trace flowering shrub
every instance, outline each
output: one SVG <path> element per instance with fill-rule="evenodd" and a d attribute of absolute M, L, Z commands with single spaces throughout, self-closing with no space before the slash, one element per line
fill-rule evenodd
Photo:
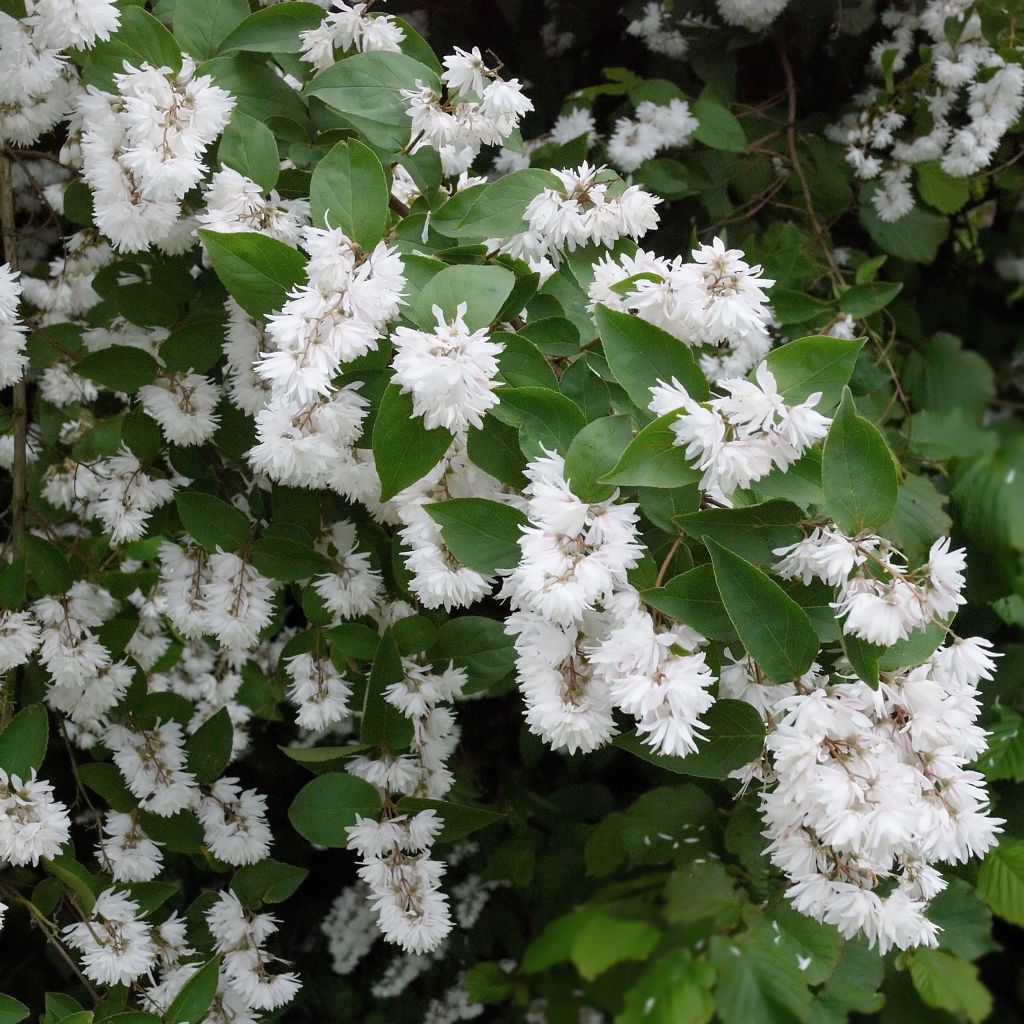
<path fill-rule="evenodd" d="M 372 4 L 187 0 L 0 0 L 0 384 L 6 389 L 0 460 L 10 473 L 0 590 L 0 939 L 26 941 L 2 973 L 1 1023 L 244 1024 L 268 1019 L 773 1024 L 1010 1018 L 1014 960 L 994 953 L 1024 920 L 1022 697 L 1013 631 L 1024 624 L 1024 466 L 1011 305 L 1021 297 L 1019 130 L 1024 84 L 1014 3 L 923 0 L 878 14 L 873 4 L 735 0 L 590 11 L 548 0 L 508 37 L 491 17 L 477 39 L 425 12 L 385 13 Z M 582 58 L 567 95 L 537 72 L 561 53 Z M 835 54 L 836 82 L 815 94 L 823 54 Z"/>

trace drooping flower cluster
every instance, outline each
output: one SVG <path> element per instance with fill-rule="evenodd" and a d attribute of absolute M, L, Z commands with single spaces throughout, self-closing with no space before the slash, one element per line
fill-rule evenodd
<path fill-rule="evenodd" d="M 458 175 L 469 169 L 483 145 L 500 145 L 518 129 L 520 118 L 534 107 L 517 79 L 504 80 L 497 71 L 487 66 L 478 48 L 467 51 L 456 47 L 454 53 L 443 59 L 445 70 L 441 77 L 446 89 L 446 97 L 442 97 L 429 86 L 417 80 L 415 89 L 401 91 L 411 122 L 412 153 L 423 147 L 431 147 L 439 152 L 445 176 Z"/>
<path fill-rule="evenodd" d="M 685 146 L 699 126 L 699 122 L 692 114 L 688 103 L 681 99 L 672 99 L 668 104 L 660 105 L 650 101 L 641 102 L 636 108 L 636 118 L 622 117 L 616 120 L 614 129 L 607 143 L 607 154 L 612 163 L 624 171 L 629 172 L 636 170 L 645 162 L 667 149 Z"/>
<path fill-rule="evenodd" d="M 929 902 L 948 884 L 934 865 L 961 863 L 993 847 L 1002 821 L 990 816 L 982 775 L 966 767 L 986 748 L 986 734 L 978 725 L 978 679 L 991 677 L 994 662 L 973 640 L 941 649 L 920 666 L 883 675 L 878 691 L 861 682 L 833 682 L 814 667 L 796 686 L 760 687 L 769 728 L 761 805 L 770 857 L 791 882 L 786 896 L 799 911 L 838 928 L 848 939 L 861 934 L 880 951 L 937 945 L 937 926 L 924 915 Z"/>
<path fill-rule="evenodd" d="M 138 394 L 144 409 L 160 426 L 165 438 L 171 443 L 183 446 L 193 446 L 203 444 L 213 436 L 219 424 L 219 418 L 215 410 L 220 397 L 219 390 L 213 380 L 193 372 L 182 374 L 163 374 L 153 383 L 140 388 Z"/>
<path fill-rule="evenodd" d="M 933 622 L 948 620 L 966 600 L 962 595 L 966 559 L 964 549 L 950 550 L 949 538 L 941 538 L 931 546 L 928 563 L 916 570 L 911 570 L 904 555 L 887 539 L 868 533 L 850 537 L 833 525 L 818 526 L 801 541 L 775 551 L 781 558 L 774 570 L 781 575 L 809 584 L 814 578 L 838 589 L 838 597 L 833 606 L 842 621 L 843 632 L 879 646 L 890 646 Z"/>
<path fill-rule="evenodd" d="M 918 53 L 928 53 L 927 84 L 917 89 L 884 90 L 873 86 L 856 98 L 857 109 L 830 130 L 830 136 L 847 147 L 846 158 L 860 180 L 877 182 L 870 199 L 881 221 L 896 222 L 908 214 L 915 206 L 911 177 L 915 165 L 938 161 L 943 173 L 963 178 L 989 167 L 1005 134 L 1014 125 L 1024 105 L 1024 68 L 986 39 L 980 14 L 969 0 L 930 0 L 920 12 L 891 8 L 881 18 L 892 35 L 876 43 L 871 57 L 875 73 L 915 74 Z"/>
<path fill-rule="evenodd" d="M 53 786 L 36 776 L 34 771 L 25 780 L 0 769 L 0 861 L 17 866 L 36 865 L 41 858 L 54 858 L 70 835 L 70 822 L 67 807 L 53 798 Z"/>
<path fill-rule="evenodd" d="M 204 209 L 196 215 L 199 227 L 224 233 L 245 232 L 259 232 L 295 247 L 300 244 L 303 228 L 308 225 L 310 213 L 309 201 L 301 198 L 283 199 L 272 189 L 264 199 L 264 191 L 257 183 L 230 167 L 224 167 L 213 175 L 204 191 Z"/>
<path fill-rule="evenodd" d="M 678 413 L 669 426 L 675 436 L 674 444 L 684 449 L 686 457 L 702 472 L 700 487 L 720 501 L 727 501 L 734 491 L 760 479 L 776 468 L 785 471 L 812 445 L 826 436 L 831 420 L 814 410 L 822 398 L 820 391 L 812 394 L 798 405 L 788 405 L 779 393 L 776 380 L 767 363 L 762 361 L 756 368 L 755 381 L 739 378 L 719 381 L 717 386 L 728 394 L 703 403 L 695 402 L 675 379 L 670 385 L 660 382 L 651 389 L 650 409 L 660 416 Z"/>
<path fill-rule="evenodd" d="M 348 4 L 342 0 L 336 0 L 333 10 L 329 12 L 318 27 L 299 33 L 302 44 L 302 59 L 321 71 L 335 63 L 335 50 L 363 52 L 380 51 L 400 52 L 405 33 L 401 25 L 391 15 L 367 13 L 371 3 Z"/>
<path fill-rule="evenodd" d="M 28 361 L 25 352 L 25 339 L 26 327 L 20 322 L 17 309 L 22 290 L 18 273 L 11 270 L 9 264 L 3 264 L 0 268 L 0 388 L 9 387 L 22 379 Z"/>
<path fill-rule="evenodd" d="M 764 357 L 772 345 L 766 328 L 771 316 L 766 291 L 774 282 L 763 277 L 761 266 L 749 266 L 740 250 L 729 249 L 716 237 L 712 244 L 701 245 L 692 252 L 692 262 L 686 263 L 678 256 L 670 260 L 642 250 L 619 257 L 605 256 L 594 265 L 594 280 L 587 293 L 593 306 L 599 303 L 620 311 L 629 310 L 690 346 L 709 346 L 699 356 L 700 367 L 710 381 L 742 375 Z"/>
<path fill-rule="evenodd" d="M 179 72 L 167 67 L 155 68 L 147 63 L 114 76 L 118 91 L 115 95 L 90 86 L 80 102 L 82 176 L 93 191 L 95 224 L 119 251 L 134 252 L 156 245 L 185 248 L 175 234 L 182 212 L 181 200 L 200 181 L 207 169 L 201 158 L 206 147 L 215 140 L 226 125 L 235 104 L 233 96 L 204 75 L 197 75 L 194 62 L 186 56 Z"/>

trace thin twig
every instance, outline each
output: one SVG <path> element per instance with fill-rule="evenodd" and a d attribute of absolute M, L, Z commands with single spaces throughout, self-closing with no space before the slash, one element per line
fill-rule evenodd
<path fill-rule="evenodd" d="M 655 583 L 655 587 L 660 588 L 668 571 L 671 562 L 679 548 L 682 542 L 682 536 L 677 536 L 674 540 L 658 571 Z"/>

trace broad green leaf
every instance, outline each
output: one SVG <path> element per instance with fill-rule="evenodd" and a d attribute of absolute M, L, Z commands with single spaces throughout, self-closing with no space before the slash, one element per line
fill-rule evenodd
<path fill-rule="evenodd" d="M 289 290 L 305 279 L 305 260 L 302 254 L 284 243 L 262 234 L 252 232 L 222 233 L 206 229 L 199 229 L 198 233 L 203 241 L 218 277 L 240 306 L 254 317 L 261 317 L 281 308 L 284 304 Z"/>
<path fill-rule="evenodd" d="M 458 265 L 447 267 L 432 277 L 423 288 L 417 298 L 413 312 L 413 319 L 421 329 L 431 331 L 437 326 L 437 319 L 432 307 L 439 307 L 448 323 L 454 318 L 460 306 L 466 306 L 463 318 L 470 331 L 491 326 L 515 285 L 515 275 L 505 268 L 493 265 L 482 266 Z"/>
<path fill-rule="evenodd" d="M 11 563 L 0 569 L 0 608 L 9 609 L 17 609 L 24 603 L 26 596 L 27 571 L 25 556 L 20 556 Z"/>
<path fill-rule="evenodd" d="M 725 643 L 737 643 L 738 636 L 722 602 L 710 564 L 704 564 L 671 579 L 661 588 L 642 590 L 641 596 L 645 602 L 679 622 L 691 627 L 710 639 L 718 640 Z"/>
<path fill-rule="evenodd" d="M 200 784 L 209 785 L 220 777 L 231 761 L 234 729 L 226 707 L 219 710 L 205 721 L 187 740 L 185 746 L 189 772 L 193 773 Z"/>
<path fill-rule="evenodd" d="M 918 193 L 927 203 L 941 213 L 949 215 L 957 212 L 966 205 L 970 197 L 970 177 L 954 177 L 943 170 L 940 161 L 935 160 L 915 164 Z"/>
<path fill-rule="evenodd" d="M 694 401 L 701 402 L 708 398 L 708 384 L 687 346 L 659 328 L 631 314 L 614 311 L 599 305 L 595 312 L 595 319 L 603 344 L 603 349 L 612 373 L 638 408 L 646 411 L 651 401 L 650 388 L 660 381 L 669 384 L 674 378 L 683 386 Z"/>
<path fill-rule="evenodd" d="M 79 765 L 78 770 L 79 777 L 82 783 L 105 800 L 113 810 L 123 813 L 129 813 L 137 807 L 137 801 L 128 790 L 120 771 L 111 762 L 92 762 Z"/>
<path fill-rule="evenodd" d="M 610 915 L 598 914 L 588 919 L 573 941 L 570 952 L 570 958 L 584 979 L 592 981 L 610 968 L 625 961 L 646 960 L 661 940 L 661 930 L 649 921 L 615 917 Z"/>
<path fill-rule="evenodd" d="M 545 388 L 532 387 L 516 388 L 503 387 L 497 390 L 499 405 L 490 411 L 495 418 L 508 425 L 519 428 L 520 445 L 527 458 L 534 458 L 542 454 L 542 448 L 566 454 L 573 440 L 586 423 L 583 413 L 571 399 Z"/>
<path fill-rule="evenodd" d="M 695 140 L 713 149 L 731 152 L 745 152 L 747 148 L 747 140 L 742 126 L 738 120 L 709 90 L 705 90 L 693 105 L 692 112 L 700 123 L 694 134 Z"/>
<path fill-rule="evenodd" d="M 715 508 L 677 517 L 677 522 L 685 535 L 703 538 L 709 537 L 749 561 L 772 564 L 779 559 L 772 550 L 797 542 L 802 534 L 797 525 L 804 517 L 801 508 L 789 501 L 775 499 L 759 504 L 733 508 Z"/>
<path fill-rule="evenodd" d="M 1011 839 L 1003 839 L 998 846 L 988 852 L 979 870 L 977 882 L 978 889 L 995 913 L 1013 924 L 1024 926 L 1024 842 Z"/>
<path fill-rule="evenodd" d="M 860 319 L 868 317 L 891 303 L 904 287 L 901 282 L 885 282 L 876 281 L 854 285 L 843 293 L 840 299 L 840 310 Z"/>
<path fill-rule="evenodd" d="M 307 95 L 314 96 L 339 113 L 374 146 L 389 151 L 397 151 L 410 142 L 411 134 L 410 120 L 406 111 L 407 103 L 400 94 L 403 89 L 415 89 L 417 81 L 437 92 L 441 91 L 439 77 L 431 68 L 401 53 L 376 51 L 354 54 L 318 73 L 305 89 Z"/>
<path fill-rule="evenodd" d="M 527 521 L 525 514 L 513 506 L 482 498 L 458 498 L 426 505 L 425 509 L 440 526 L 445 544 L 460 563 L 489 577 L 499 570 L 511 570 L 519 563 L 521 553 L 517 542 Z"/>
<path fill-rule="evenodd" d="M 175 496 L 175 501 L 184 530 L 199 544 L 211 551 L 219 548 L 225 551 L 237 551 L 245 544 L 249 536 L 249 522 L 244 513 L 216 496 L 196 491 L 180 491 Z"/>
<path fill-rule="evenodd" d="M 426 475 L 441 459 L 452 443 L 453 435 L 444 428 L 426 429 L 421 418 L 414 416 L 412 397 L 402 393 L 398 385 L 391 383 L 385 391 L 372 430 L 372 448 L 381 486 L 380 500 L 385 501 Z"/>
<path fill-rule="evenodd" d="M 647 965 L 644 971 L 625 993 L 623 1009 L 615 1018 L 615 1024 L 707 1024 L 714 1014 L 714 1001 L 711 990 L 715 979 L 714 969 L 704 960 L 694 960 L 685 949 L 680 948 L 665 954 Z"/>
<path fill-rule="evenodd" d="M 875 1012 L 883 1006 L 884 996 L 876 990 L 881 986 L 885 971 L 885 961 L 861 939 L 844 942 L 838 965 L 823 986 L 817 991 L 808 1024 L 847 1024 L 852 1010 L 865 1014 Z"/>
<path fill-rule="evenodd" d="M 249 15 L 249 5 L 247 0 L 217 0 L 216 4 L 208 0 L 176 0 L 173 15 L 174 36 L 184 51 L 197 61 L 209 59 L 216 54 L 219 46 L 229 33 Z"/>
<path fill-rule="evenodd" d="M 915 408 L 946 412 L 960 410 L 975 419 L 979 419 L 996 390 L 992 366 L 977 352 L 964 350 L 961 339 L 950 333 L 938 332 L 908 355 L 903 377 L 903 385 Z"/>
<path fill-rule="evenodd" d="M 317 164 L 313 171 L 310 188 L 311 219 L 313 224 L 340 228 L 347 236 L 369 252 L 384 237 L 388 216 L 389 190 L 383 167 L 375 153 L 356 139 L 339 142 Z"/>
<path fill-rule="evenodd" d="M 623 452 L 632 439 L 632 429 L 630 416 L 619 415 L 597 419 L 587 424 L 572 441 L 565 458 L 565 476 L 573 493 L 583 500 L 591 503 L 605 501 L 615 493 L 615 486 L 600 482 L 604 475 L 616 466 Z"/>
<path fill-rule="evenodd" d="M 780 323 L 784 326 L 800 324 L 817 319 L 820 322 L 831 315 L 833 307 L 822 300 L 793 289 L 781 288 L 773 288 L 771 295 L 772 309 Z"/>
<path fill-rule="evenodd" d="M 204 1019 L 216 994 L 219 978 L 219 960 L 214 958 L 202 966 L 185 984 L 171 1003 L 164 1015 L 164 1020 L 169 1024 L 195 1024 Z"/>
<path fill-rule="evenodd" d="M 232 168 L 257 183 L 264 192 L 269 192 L 277 183 L 280 171 L 280 161 L 277 142 L 273 133 L 264 123 L 236 109 L 223 134 L 218 147 L 218 158 L 222 165 Z"/>
<path fill-rule="evenodd" d="M 385 691 L 390 685 L 401 682 L 405 675 L 400 652 L 393 629 L 387 629 L 381 637 L 375 654 L 371 671 L 366 684 L 359 734 L 360 742 L 366 744 L 383 744 L 393 750 L 398 750 L 408 745 L 413 734 L 413 723 L 384 698 Z"/>
<path fill-rule="evenodd" d="M 748 933 L 742 941 L 715 935 L 710 942 L 710 960 L 718 973 L 715 994 L 716 1012 L 723 1024 L 790 1024 L 806 1020 L 812 1006 L 812 999 L 805 980 L 795 960 L 779 958 L 773 942 L 767 943 Z"/>
<path fill-rule="evenodd" d="M 601 478 L 604 482 L 620 486 L 638 486 L 660 488 L 677 488 L 701 479 L 701 472 L 686 459 L 683 448 L 675 444 L 676 436 L 671 427 L 672 423 L 678 418 L 679 412 L 672 412 L 660 417 L 647 425 L 633 437 L 612 469 Z"/>
<path fill-rule="evenodd" d="M 29 1016 L 30 1012 L 29 1008 L 19 1001 L 10 996 L 4 994 L 0 996 L 0 1024 L 18 1024 Z"/>
<path fill-rule="evenodd" d="M 289 898 L 303 882 L 309 873 L 307 869 L 268 858 L 258 863 L 241 867 L 235 874 L 230 883 L 231 888 L 245 906 L 256 909 L 263 903 L 279 903 Z"/>
<path fill-rule="evenodd" d="M 523 335 L 504 331 L 492 333 L 491 340 L 503 344 L 503 350 L 498 358 L 500 380 L 511 387 L 534 386 L 558 390 L 558 381 L 548 361 L 535 344 Z"/>
<path fill-rule="evenodd" d="M 861 193 L 860 221 L 874 242 L 887 253 L 910 262 L 926 264 L 932 263 L 949 234 L 951 224 L 947 218 L 918 206 L 895 222 L 882 221 L 871 203 L 871 197 L 876 186 L 870 186 Z"/>
<path fill-rule="evenodd" d="M 873 424 L 857 414 L 851 393 L 846 389 L 824 444 L 822 468 L 822 480 L 826 509 L 839 528 L 850 535 L 879 528 L 888 521 L 896 507 L 899 485 L 898 472 L 892 455 L 882 436 Z"/>
<path fill-rule="evenodd" d="M 253 546 L 250 560 L 257 570 L 267 577 L 285 582 L 304 580 L 331 570 L 331 562 L 313 548 L 311 541 L 300 539 L 301 535 L 292 537 L 279 533 L 260 538 Z"/>
<path fill-rule="evenodd" d="M 715 578 L 724 606 L 747 652 L 758 664 L 769 680 L 780 683 L 797 680 L 806 673 L 818 652 L 819 645 L 815 631 L 803 609 L 787 595 L 777 583 L 751 564 L 707 537 L 705 542 L 711 555 Z"/>
<path fill-rule="evenodd" d="M 33 534 L 25 534 L 20 541 L 27 573 L 45 595 L 63 595 L 74 583 L 74 575 L 63 553 L 57 545 Z"/>
<path fill-rule="evenodd" d="M 929 903 L 927 917 L 941 928 L 938 938 L 940 948 L 965 960 L 975 960 L 987 953 L 999 948 L 992 936 L 992 914 L 978 890 L 962 878 L 948 879 L 948 886 Z"/>
<path fill-rule="evenodd" d="M 317 28 L 325 16 L 323 8 L 314 3 L 286 2 L 259 10 L 245 18 L 223 41 L 219 48 L 221 53 L 236 50 L 271 53 L 298 53 L 303 49 L 299 33 Z"/>
<path fill-rule="evenodd" d="M 406 796 L 399 800 L 399 810 L 412 814 L 425 810 L 434 810 L 443 821 L 443 827 L 436 840 L 441 845 L 460 841 L 468 835 L 495 822 L 503 819 L 503 814 L 483 807 L 434 799 Z"/>
<path fill-rule="evenodd" d="M 670 923 L 692 925 L 698 922 L 708 922 L 717 930 L 724 930 L 735 923 L 741 914 L 744 896 L 737 888 L 735 881 L 721 863 L 704 861 L 701 857 L 701 863 L 683 863 L 672 872 L 665 883 L 663 891 L 665 903 L 663 914 Z"/>
<path fill-rule="evenodd" d="M 75 372 L 113 391 L 132 393 L 144 385 L 152 382 L 159 371 L 159 365 L 150 353 L 134 347 L 115 345 L 87 355 L 75 365 Z"/>
<path fill-rule="evenodd" d="M 468 433 L 467 448 L 470 460 L 477 466 L 512 488 L 519 490 L 527 483 L 523 472 L 526 462 L 520 443 L 520 433 L 518 428 L 501 421 L 490 412 L 484 416 L 482 429 L 471 428 Z"/>
<path fill-rule="evenodd" d="M 1003 709 L 998 721 L 989 725 L 988 748 L 978 759 L 977 766 L 988 779 L 1012 779 L 1016 781 L 1024 781 L 1024 719 L 1016 712 Z"/>
<path fill-rule="evenodd" d="M 198 74 L 211 76 L 216 84 L 230 92 L 236 101 L 236 109 L 261 120 L 272 117 L 284 119 L 297 125 L 306 125 L 308 114 L 301 95 L 293 90 L 279 75 L 275 74 L 267 60 L 257 55 L 236 51 L 204 62 L 197 70 Z"/>
<path fill-rule="evenodd" d="M 48 717 L 43 704 L 31 704 L 20 711 L 0 733 L 0 769 L 25 781 L 29 778 L 32 771 L 39 769 L 46 754 L 48 742 Z"/>
<path fill-rule="evenodd" d="M 343 848 L 347 845 L 346 827 L 355 824 L 357 815 L 376 818 L 380 808 L 380 798 L 376 790 L 370 783 L 346 773 L 329 773 L 314 778 L 301 789 L 290 806 L 288 816 L 294 828 L 311 843 L 324 847 Z"/>
<path fill-rule="evenodd" d="M 879 687 L 879 660 L 886 648 L 871 644 L 853 635 L 842 634 L 841 638 L 843 649 L 857 677 L 874 689 Z"/>
<path fill-rule="evenodd" d="M 977 966 L 938 950 L 919 948 L 913 951 L 908 958 L 911 979 L 918 994 L 925 1003 L 934 1008 L 964 1015 L 971 1024 L 981 1024 L 991 1013 L 993 1002 L 991 994 L 980 980 Z"/>
<path fill-rule="evenodd" d="M 529 168 L 512 172 L 490 183 L 476 185 L 458 192 L 435 212 L 430 220 L 432 229 L 463 242 L 507 237 L 524 231 L 527 225 L 523 218 L 524 211 L 531 201 L 545 189 L 562 190 L 560 179 L 549 171 L 538 168 Z"/>
<path fill-rule="evenodd" d="M 632 731 L 616 737 L 613 744 L 643 759 L 675 773 L 707 778 L 724 779 L 733 771 L 743 767 L 760 756 L 764 744 L 765 728 L 759 713 L 748 702 L 723 698 L 716 701 L 701 719 L 707 730 L 699 730 L 698 751 L 684 757 L 663 755 L 656 752 L 645 742 L 643 737 Z"/>
<path fill-rule="evenodd" d="M 511 637 L 505 631 L 503 621 L 471 615 L 453 617 L 443 623 L 438 631 L 435 643 L 428 653 L 431 660 L 442 668 L 450 664 L 465 669 L 468 677 L 467 693 L 480 692 L 507 678 L 515 667 L 516 656 Z"/>
<path fill-rule="evenodd" d="M 137 69 L 147 62 L 157 68 L 167 66 L 174 72 L 181 70 L 182 60 L 181 51 L 175 39 L 164 25 L 141 7 L 123 6 L 120 11 L 120 23 L 116 31 L 106 40 L 98 40 L 89 51 L 82 74 L 82 82 L 108 92 L 115 92 L 114 75 L 123 73 L 126 61 Z"/>
<path fill-rule="evenodd" d="M 102 880 L 91 874 L 85 866 L 76 860 L 72 854 L 63 853 L 55 857 L 43 860 L 46 870 L 61 882 L 70 892 L 83 913 L 88 914 L 92 911 L 96 897 L 105 885 Z"/>

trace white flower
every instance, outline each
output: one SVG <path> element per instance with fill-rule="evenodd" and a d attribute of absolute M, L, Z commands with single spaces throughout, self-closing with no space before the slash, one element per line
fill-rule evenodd
<path fill-rule="evenodd" d="M 98 845 L 97 857 L 116 882 L 145 882 L 156 878 L 163 866 L 163 857 L 158 845 L 147 836 L 134 816 L 130 814 L 108 811 L 104 818 L 103 827 L 103 837 Z"/>
<path fill-rule="evenodd" d="M 101 985 L 128 985 L 149 972 L 155 964 L 156 950 L 150 928 L 140 918 L 139 905 L 125 894 L 108 888 L 98 896 L 87 921 L 83 921 L 67 926 L 62 933 L 67 944 L 80 952 L 84 974 Z"/>
<path fill-rule="evenodd" d="M 204 831 L 205 842 L 215 857 L 229 864 L 237 866 L 256 863 L 268 856 L 271 840 L 271 832 L 266 820 L 266 798 L 252 789 L 243 790 L 236 779 L 225 777 L 211 785 L 209 793 L 200 800 L 196 812 Z"/>
<path fill-rule="evenodd" d="M 309 654 L 300 654 L 290 659 L 286 670 L 291 679 L 288 691 L 288 699 L 298 707 L 297 723 L 304 729 L 320 731 L 350 715 L 348 703 L 351 696 L 351 687 L 333 665 L 329 658 L 315 658 Z"/>
<path fill-rule="evenodd" d="M 40 858 L 52 858 L 58 855 L 62 846 L 69 838 L 70 822 L 66 805 L 53 799 L 53 787 L 47 782 L 37 778 L 34 769 L 28 779 L 23 780 L 0 769 L 0 859 L 16 866 L 37 865 Z"/>
<path fill-rule="evenodd" d="M 141 387 L 138 393 L 144 409 L 159 424 L 166 439 L 172 444 L 191 446 L 202 444 L 211 438 L 219 425 L 219 418 L 215 410 L 221 395 L 212 380 L 190 371 L 183 375 L 160 376 L 155 383 Z"/>

